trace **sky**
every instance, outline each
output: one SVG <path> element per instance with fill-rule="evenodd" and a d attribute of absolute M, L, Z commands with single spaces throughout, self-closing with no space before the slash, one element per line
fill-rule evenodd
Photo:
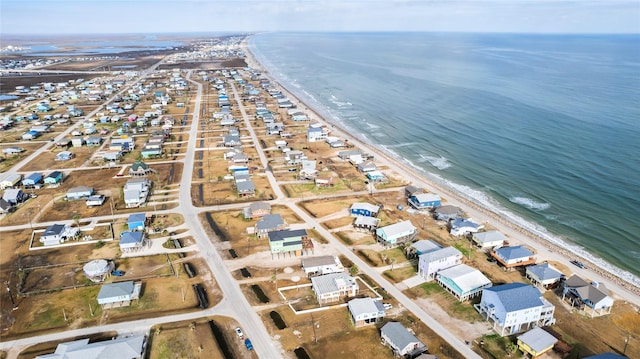
<path fill-rule="evenodd" d="M 640 0 L 340 0 L 100 0 L 0 0 L 0 47 L 3 34 L 74 34 L 107 33 L 230 32 L 291 31 L 420 31 L 465 32 L 576 33 L 640 33 Z"/>

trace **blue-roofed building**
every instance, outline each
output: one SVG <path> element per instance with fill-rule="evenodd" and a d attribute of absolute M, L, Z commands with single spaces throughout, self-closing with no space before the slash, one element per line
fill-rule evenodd
<path fill-rule="evenodd" d="M 62 182 L 63 177 L 63 173 L 59 171 L 54 171 L 47 175 L 44 179 L 44 183 L 49 184 L 57 184 Z"/>
<path fill-rule="evenodd" d="M 496 248 L 491 252 L 491 256 L 497 260 L 500 264 L 507 268 L 512 268 L 520 266 L 525 266 L 530 265 L 535 263 L 535 258 L 534 254 L 528 249 L 523 246 L 519 245 L 519 246 L 504 247 Z"/>
<path fill-rule="evenodd" d="M 146 222 L 146 215 L 143 213 L 135 213 L 130 215 L 129 216 L 127 222 L 129 230 L 132 231 L 144 231 Z"/>
<path fill-rule="evenodd" d="M 628 359 L 628 357 L 612 353 L 603 353 L 601 354 L 600 354 L 583 358 L 584 359 Z"/>
<path fill-rule="evenodd" d="M 465 236 L 468 234 L 477 232 L 485 226 L 477 223 L 470 219 L 462 218 L 457 218 L 449 223 L 450 229 L 450 234 L 456 236 Z"/>
<path fill-rule="evenodd" d="M 483 289 L 480 303 L 474 305 L 477 311 L 488 321 L 493 323 L 493 329 L 501 336 L 511 335 L 526 331 L 536 326 L 547 326 L 555 323 L 554 313 L 555 307 L 545 299 L 536 287 L 522 283 L 511 283 Z"/>
<path fill-rule="evenodd" d="M 121 251 L 125 252 L 134 251 L 142 249 L 144 242 L 144 232 L 122 232 L 121 235 L 119 244 Z"/>
<path fill-rule="evenodd" d="M 548 263 L 540 263 L 542 264 L 527 266 L 525 270 L 525 274 L 526 278 L 530 280 L 533 285 L 547 289 L 552 288 L 555 284 L 559 282 L 564 275 Z"/>
<path fill-rule="evenodd" d="M 419 240 L 407 247 L 407 258 L 414 258 L 420 255 L 434 251 L 442 248 L 442 246 L 433 240 Z"/>
<path fill-rule="evenodd" d="M 364 202 L 359 203 L 354 203 L 350 208 L 350 214 L 353 216 L 360 216 L 377 217 L 380 210 L 380 206 Z"/>
<path fill-rule="evenodd" d="M 441 204 L 441 200 L 440 196 L 432 193 L 418 193 L 420 194 L 415 194 L 410 197 L 408 201 L 410 205 L 411 205 L 417 209 L 428 209 L 440 206 Z"/>
<path fill-rule="evenodd" d="M 42 182 L 43 178 L 42 174 L 35 172 L 26 177 L 22 180 L 22 185 L 27 188 L 34 187 Z"/>

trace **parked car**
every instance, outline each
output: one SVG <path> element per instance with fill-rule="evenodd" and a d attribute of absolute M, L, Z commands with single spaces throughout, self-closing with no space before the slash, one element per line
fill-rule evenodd
<path fill-rule="evenodd" d="M 238 327 L 235 330 L 235 332 L 238 336 L 239 338 L 243 338 L 243 333 L 240 327 Z"/>
<path fill-rule="evenodd" d="M 248 339 L 245 339 L 244 343 L 248 351 L 249 349 L 249 351 L 253 350 L 253 347 L 251 341 L 247 338 Z"/>
<path fill-rule="evenodd" d="M 393 305 L 389 303 L 383 303 L 383 306 L 385 310 L 389 310 L 393 308 Z"/>
<path fill-rule="evenodd" d="M 121 270 L 115 270 L 111 272 L 111 275 L 115 276 L 120 277 L 125 275 L 125 272 Z"/>

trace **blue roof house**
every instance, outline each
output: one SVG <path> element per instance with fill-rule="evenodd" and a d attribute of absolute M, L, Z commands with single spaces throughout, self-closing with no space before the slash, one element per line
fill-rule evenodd
<path fill-rule="evenodd" d="M 127 223 L 130 231 L 144 231 L 146 222 L 146 215 L 143 213 L 136 213 L 129 215 Z"/>
<path fill-rule="evenodd" d="M 63 177 L 63 173 L 59 171 L 54 171 L 47 175 L 44 179 L 44 183 L 47 184 L 57 184 L 62 182 Z"/>
<path fill-rule="evenodd" d="M 475 309 L 488 321 L 493 323 L 493 328 L 499 335 L 504 336 L 516 334 L 533 328 L 537 326 L 547 326 L 555 323 L 554 313 L 555 307 L 545 299 L 537 288 L 523 283 L 511 283 L 483 289 L 480 303 L 474 305 Z"/>
<path fill-rule="evenodd" d="M 542 264 L 526 266 L 525 273 L 526 278 L 530 280 L 533 285 L 547 289 L 551 287 L 555 284 L 559 282 L 564 275 L 548 263 L 540 263 Z"/>
<path fill-rule="evenodd" d="M 511 268 L 521 266 L 525 266 L 530 265 L 535 263 L 535 258 L 534 254 L 530 250 L 523 246 L 520 245 L 516 246 L 495 248 L 491 253 L 491 256 L 495 258 L 500 264 L 507 268 Z"/>
<path fill-rule="evenodd" d="M 450 234 L 456 236 L 464 236 L 470 233 L 477 233 L 480 229 L 484 228 L 484 226 L 474 222 L 473 220 L 464 218 L 457 218 L 450 222 Z"/>
<path fill-rule="evenodd" d="M 366 203 L 354 203 L 350 208 L 350 214 L 353 216 L 359 216 L 376 217 L 380 209 L 380 206 L 371 204 L 364 202 Z"/>
<path fill-rule="evenodd" d="M 441 205 L 441 200 L 440 196 L 432 193 L 420 193 L 412 195 L 409 199 L 409 204 L 418 209 L 430 209 Z"/>
<path fill-rule="evenodd" d="M 122 232 L 121 235 L 119 245 L 122 252 L 127 252 L 139 250 L 143 247 L 144 241 L 144 232 Z"/>
<path fill-rule="evenodd" d="M 43 178 L 42 174 L 35 172 L 36 173 L 32 173 L 28 176 L 22 180 L 22 185 L 26 187 L 34 187 L 38 184 L 42 182 Z"/>

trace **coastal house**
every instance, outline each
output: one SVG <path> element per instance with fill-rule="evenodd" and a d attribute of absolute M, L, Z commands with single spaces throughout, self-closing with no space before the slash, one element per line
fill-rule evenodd
<path fill-rule="evenodd" d="M 129 231 L 143 231 L 145 230 L 146 222 L 147 219 L 145 214 L 143 213 L 134 213 L 129 215 L 127 222 L 127 224 Z"/>
<path fill-rule="evenodd" d="M 5 155 L 17 155 L 25 151 L 23 148 L 16 146 L 11 146 L 2 149 L 2 153 Z"/>
<path fill-rule="evenodd" d="M 372 325 L 381 322 L 385 315 L 385 309 L 381 301 L 368 297 L 366 298 L 356 298 L 349 301 L 347 305 L 351 320 L 356 328 L 368 325 Z"/>
<path fill-rule="evenodd" d="M 70 140 L 72 147 L 82 147 L 82 146 L 85 142 L 85 140 L 81 137 L 75 137 Z"/>
<path fill-rule="evenodd" d="M 442 246 L 433 240 L 419 240 L 410 245 L 406 250 L 408 258 L 414 258 L 419 256 L 442 248 Z"/>
<path fill-rule="evenodd" d="M 33 131 L 28 131 L 21 135 L 22 140 L 28 141 L 31 140 L 36 139 L 36 138 L 41 136 L 41 132 Z"/>
<path fill-rule="evenodd" d="M 370 232 L 375 232 L 378 228 L 379 222 L 380 224 L 380 219 L 374 217 L 360 216 L 356 216 L 356 217 L 353 224 L 354 228 L 364 230 Z"/>
<path fill-rule="evenodd" d="M 410 332 L 399 322 L 388 322 L 380 330 L 381 339 L 383 344 L 390 347 L 392 349 L 394 356 L 409 358 L 414 358 L 427 351 L 428 350 L 427 346 L 418 339 L 415 335 Z"/>
<path fill-rule="evenodd" d="M 530 329 L 536 326 L 547 326 L 555 323 L 554 315 L 555 307 L 545 299 L 537 288 L 523 283 L 511 283 L 483 289 L 480 303 L 474 305 L 475 309 L 488 321 L 493 323 L 492 327 L 499 335 L 503 336 L 516 334 Z"/>
<path fill-rule="evenodd" d="M 58 153 L 55 155 L 55 160 L 58 161 L 66 161 L 71 160 L 74 156 L 75 155 L 71 152 L 67 151 L 63 151 Z"/>
<path fill-rule="evenodd" d="M 303 248 L 303 241 L 308 240 L 307 236 L 307 232 L 305 229 L 291 230 L 288 229 L 284 230 L 280 230 L 268 232 L 269 244 L 271 253 L 282 253 L 293 252 L 297 255 L 300 254 Z"/>
<path fill-rule="evenodd" d="M 392 246 L 405 243 L 410 242 L 414 240 L 417 234 L 417 230 L 409 220 L 404 221 L 400 222 L 390 225 L 376 229 L 376 240 L 385 246 L 391 245 Z"/>
<path fill-rule="evenodd" d="M 313 127 L 311 127 L 307 129 L 307 141 L 310 142 L 320 142 L 326 140 L 327 136 L 327 133 L 321 128 Z"/>
<path fill-rule="evenodd" d="M 471 233 L 477 232 L 485 226 L 479 224 L 470 219 L 461 218 L 457 218 L 449 223 L 450 230 L 450 234 L 454 236 L 465 236 Z"/>
<path fill-rule="evenodd" d="M 12 204 L 1 198 L 0 199 L 0 214 L 5 214 L 10 213 L 15 210 L 15 205 Z"/>
<path fill-rule="evenodd" d="M 353 216 L 358 216 L 377 217 L 381 207 L 378 205 L 373 205 L 369 203 L 363 202 L 355 203 L 350 207 L 350 214 Z"/>
<path fill-rule="evenodd" d="M 86 199 L 86 203 L 87 207 L 101 206 L 105 202 L 106 198 L 104 195 L 91 195 Z"/>
<path fill-rule="evenodd" d="M 46 228 L 42 234 L 39 240 L 42 243 L 46 246 L 53 245 L 57 245 L 62 243 L 68 240 L 74 239 L 78 234 L 80 230 L 76 227 L 70 227 L 64 224 L 55 224 Z"/>
<path fill-rule="evenodd" d="M 408 199 L 415 195 L 422 193 L 423 193 L 423 189 L 419 187 L 411 185 L 409 185 L 405 187 L 404 193 L 406 198 Z"/>
<path fill-rule="evenodd" d="M 520 246 L 503 247 L 497 248 L 491 251 L 491 256 L 497 260 L 497 262 L 506 268 L 511 268 L 530 265 L 535 263 L 535 256 L 530 250 L 523 246 L 519 245 Z"/>
<path fill-rule="evenodd" d="M 114 358 L 143 359 L 146 345 L 146 335 L 121 336 L 114 339 L 89 343 L 90 339 L 88 338 L 58 344 L 54 353 L 44 355 L 36 356 L 35 359 L 65 359 L 70 358 L 99 359 L 103 353 L 107 353 Z"/>
<path fill-rule="evenodd" d="M 127 208 L 132 208 L 139 207 L 145 203 L 146 203 L 150 191 L 151 185 L 151 181 L 145 177 L 140 178 L 136 178 L 128 180 L 123 188 L 124 197 L 124 201 Z"/>
<path fill-rule="evenodd" d="M 369 181 L 374 182 L 384 182 L 386 181 L 386 177 L 384 175 L 381 171 L 375 170 L 376 171 L 371 171 L 366 173 L 366 177 Z"/>
<path fill-rule="evenodd" d="M 250 179 L 249 179 L 247 174 L 247 176 L 246 180 L 238 181 L 237 175 L 236 177 L 236 181 L 235 183 L 238 196 L 243 197 L 251 197 L 255 196 L 255 186 L 254 182 Z"/>
<path fill-rule="evenodd" d="M 61 183 L 62 183 L 63 177 L 63 173 L 60 171 L 54 171 L 49 174 L 43 180 L 45 184 L 55 185 Z"/>
<path fill-rule="evenodd" d="M 79 187 L 74 187 L 70 189 L 66 192 L 66 196 L 65 196 L 67 200 L 78 200 L 85 199 L 89 197 L 94 194 L 94 189 L 90 187 L 84 186 L 77 186 Z"/>
<path fill-rule="evenodd" d="M 420 194 L 415 194 L 410 197 L 408 201 L 410 205 L 419 210 L 424 209 L 429 209 L 440 206 L 441 202 L 440 196 L 432 193 L 418 193 Z"/>
<path fill-rule="evenodd" d="M 490 249 L 496 247 L 500 247 L 508 243 L 507 237 L 505 237 L 501 232 L 494 230 L 490 230 L 492 231 L 477 232 L 472 235 L 472 240 L 478 248 L 485 249 Z"/>
<path fill-rule="evenodd" d="M 530 265 L 525 268 L 525 277 L 531 281 L 533 285 L 547 289 L 554 287 L 564 276 L 563 274 L 548 263 L 542 263 L 535 265 Z"/>
<path fill-rule="evenodd" d="M 318 256 L 314 257 L 306 257 L 302 259 L 302 267 L 307 277 L 337 273 L 341 273 L 344 272 L 344 267 L 337 256 Z"/>
<path fill-rule="evenodd" d="M 1 182 L 0 180 L 0 189 L 14 188 L 15 187 L 20 183 L 22 179 L 22 175 L 20 174 L 10 174 L 5 177 Z"/>
<path fill-rule="evenodd" d="M 457 218 L 459 218 L 462 213 L 462 211 L 459 207 L 451 205 L 440 205 L 435 208 L 433 212 L 434 219 L 441 221 L 447 221 L 454 220 Z"/>
<path fill-rule="evenodd" d="M 150 168 L 147 164 L 141 161 L 135 161 L 130 167 L 128 171 L 128 174 L 133 177 L 142 177 L 154 172 L 156 172 L 154 170 Z"/>
<path fill-rule="evenodd" d="M 532 358 L 536 358 L 551 350 L 558 341 L 558 339 L 540 327 L 536 327 L 517 337 L 517 343 L 518 349 L 524 353 L 529 354 Z"/>
<path fill-rule="evenodd" d="M 371 161 L 368 161 L 360 163 L 356 166 L 359 171 L 365 173 L 375 171 L 377 170 L 377 167 L 375 163 Z"/>
<path fill-rule="evenodd" d="M 95 136 L 88 136 L 85 142 L 87 146 L 99 146 L 102 144 L 103 140 L 101 137 Z"/>
<path fill-rule="evenodd" d="M 239 136 L 237 135 L 225 135 L 223 138 L 223 143 L 225 147 L 232 147 L 239 146 L 241 145 L 241 141 Z"/>
<path fill-rule="evenodd" d="M 144 232 L 137 231 L 135 232 L 127 231 L 121 233 L 120 237 L 119 246 L 122 252 L 128 252 L 135 251 L 139 250 L 143 248 L 145 236 L 144 237 Z"/>
<path fill-rule="evenodd" d="M 328 303 L 339 301 L 343 297 L 355 297 L 359 289 L 356 279 L 344 273 L 334 273 L 320 276 L 311 277 L 312 289 L 316 296 L 318 303 L 321 305 Z"/>
<path fill-rule="evenodd" d="M 611 313 L 614 301 L 612 297 L 609 296 L 609 292 L 603 284 L 596 282 L 589 283 L 577 275 L 573 275 L 563 282 L 562 300 L 568 300 L 573 306 L 585 311 L 593 317 L 597 315 L 603 315 Z"/>
<path fill-rule="evenodd" d="M 249 206 L 245 208 L 243 212 L 245 219 L 257 219 L 265 216 L 266 215 L 271 213 L 271 204 L 264 202 L 252 202 Z"/>
<path fill-rule="evenodd" d="M 28 195 L 20 189 L 8 188 L 10 189 L 6 189 L 2 196 L 2 199 L 12 205 L 16 205 L 23 202 L 24 201 L 28 198 Z"/>
<path fill-rule="evenodd" d="M 286 224 L 280 214 L 267 214 L 258 221 L 255 226 L 255 232 L 258 238 L 267 238 L 269 232 L 280 230 L 288 229 L 288 224 Z"/>
<path fill-rule="evenodd" d="M 444 247 L 419 255 L 418 270 L 418 274 L 426 280 L 429 281 L 435 279 L 436 275 L 439 271 L 456 265 L 461 264 L 463 255 L 459 250 L 453 247 Z"/>
<path fill-rule="evenodd" d="M 103 284 L 97 296 L 98 303 L 105 309 L 129 306 L 132 300 L 139 299 L 139 295 L 141 290 L 141 282 L 126 281 L 122 282 Z"/>
<path fill-rule="evenodd" d="M 439 271 L 436 275 L 436 279 L 437 283 L 453 295 L 460 301 L 465 301 L 481 294 L 482 290 L 492 286 L 491 281 L 480 271 L 465 264 L 459 264 Z"/>

